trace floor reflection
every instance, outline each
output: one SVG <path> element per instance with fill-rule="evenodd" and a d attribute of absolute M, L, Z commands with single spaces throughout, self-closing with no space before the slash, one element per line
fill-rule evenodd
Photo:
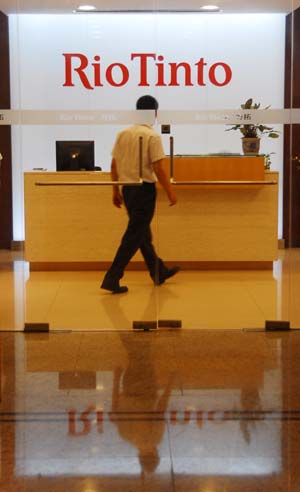
<path fill-rule="evenodd" d="M 134 321 L 154 321 L 158 319 L 170 319 L 181 320 L 183 329 L 223 329 L 264 328 L 266 320 L 289 320 L 292 328 L 300 328 L 300 305 L 298 301 L 300 289 L 300 249 L 280 251 L 280 260 L 274 263 L 273 271 L 181 271 L 176 278 L 159 287 L 153 286 L 146 272 L 127 272 L 127 282 L 130 289 L 129 293 L 122 296 L 115 296 L 100 290 L 100 283 L 104 272 L 29 272 L 21 253 L 6 252 L 0 251 L 0 295 L 2 301 L 0 307 L 0 330 L 23 330 L 25 323 L 49 323 L 51 330 L 131 330 Z"/>
<path fill-rule="evenodd" d="M 76 491 L 88 492 L 115 491 L 198 491 L 299 491 L 299 461 L 300 431 L 298 362 L 300 354 L 300 333 L 296 331 L 286 334 L 272 334 L 240 331 L 168 330 L 153 332 L 64 333 L 32 335 L 1 333 L 1 410 L 0 414 L 1 452 L 0 491 Z"/>
<path fill-rule="evenodd" d="M 160 446 L 166 431 L 166 414 L 174 382 L 174 373 L 170 371 L 167 381 L 163 386 L 159 387 L 155 369 L 155 360 L 152 355 L 153 349 L 152 345 L 147 338 L 140 338 L 137 344 L 133 342 L 132 336 L 120 334 L 121 340 L 128 354 L 128 364 L 126 368 L 116 367 L 113 373 L 113 381 L 111 411 L 109 415 L 110 420 L 116 427 L 121 438 L 132 445 L 136 449 L 139 462 L 142 473 L 154 473 L 160 462 Z M 129 425 L 129 420 L 134 421 L 134 425 Z"/>

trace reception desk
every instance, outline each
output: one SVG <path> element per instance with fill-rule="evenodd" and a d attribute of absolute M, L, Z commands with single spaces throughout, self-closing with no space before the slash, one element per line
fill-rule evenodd
<path fill-rule="evenodd" d="M 264 172 L 263 158 L 243 157 L 232 159 L 226 158 L 220 164 L 220 158 L 208 157 L 206 161 L 193 157 L 176 157 L 174 161 L 174 168 L 170 174 L 178 199 L 176 206 L 170 208 L 164 191 L 158 187 L 157 209 L 152 224 L 154 241 L 159 254 L 167 262 L 179 264 L 184 268 L 271 268 L 273 261 L 277 259 L 278 245 L 278 172 Z M 112 188 L 110 182 L 110 172 L 27 172 L 24 177 L 25 181 L 25 256 L 32 270 L 64 270 L 105 269 L 111 261 L 127 223 L 127 216 L 124 207 L 120 210 L 112 205 Z M 139 251 L 128 267 L 138 269 L 145 267 Z M 167 158 L 165 164 L 167 172 L 171 169 Z"/>

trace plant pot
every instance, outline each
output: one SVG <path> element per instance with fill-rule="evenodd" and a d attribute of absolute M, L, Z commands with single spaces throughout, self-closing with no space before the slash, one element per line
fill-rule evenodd
<path fill-rule="evenodd" d="M 242 138 L 242 143 L 243 151 L 245 155 L 250 154 L 259 154 L 260 144 L 260 138 L 249 138 L 246 137 Z"/>

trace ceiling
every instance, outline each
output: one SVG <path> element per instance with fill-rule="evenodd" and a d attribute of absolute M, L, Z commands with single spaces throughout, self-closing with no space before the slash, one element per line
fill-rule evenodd
<path fill-rule="evenodd" d="M 271 12 L 286 13 L 291 12 L 300 6 L 300 0 L 125 0 L 95 0 L 0 0 L 0 10 L 6 14 L 19 12 L 20 13 L 70 13 L 80 5 L 86 3 L 95 5 L 98 10 L 110 11 L 119 10 L 132 10 L 136 11 L 145 10 L 172 10 L 197 10 L 203 5 L 212 4 L 216 4 L 221 8 L 224 13 L 273 13 Z M 205 15 L 215 15 L 211 13 Z"/>

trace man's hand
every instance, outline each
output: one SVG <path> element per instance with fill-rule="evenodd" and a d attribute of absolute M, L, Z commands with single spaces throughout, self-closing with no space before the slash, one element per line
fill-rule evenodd
<path fill-rule="evenodd" d="M 177 199 L 176 195 L 173 190 L 163 168 L 163 162 L 164 161 L 160 160 L 153 163 L 153 168 L 159 182 L 161 184 L 165 191 L 168 197 L 170 203 L 168 204 L 171 206 L 175 205 L 177 203 Z"/>
<path fill-rule="evenodd" d="M 123 203 L 123 198 L 119 190 L 120 189 L 113 189 L 113 203 L 117 208 L 121 208 L 121 207 Z"/>
<path fill-rule="evenodd" d="M 121 207 L 123 203 L 123 199 L 122 195 L 119 190 L 119 186 L 115 183 L 113 186 L 113 194 L 112 199 L 113 203 L 117 208 L 121 208 Z M 117 167 L 115 159 L 113 157 L 111 164 L 111 177 L 112 181 L 118 181 L 118 178 Z"/>
<path fill-rule="evenodd" d="M 171 189 L 168 194 L 169 201 L 169 205 L 172 206 L 176 204 L 177 202 L 177 198 L 175 194 Z"/>

